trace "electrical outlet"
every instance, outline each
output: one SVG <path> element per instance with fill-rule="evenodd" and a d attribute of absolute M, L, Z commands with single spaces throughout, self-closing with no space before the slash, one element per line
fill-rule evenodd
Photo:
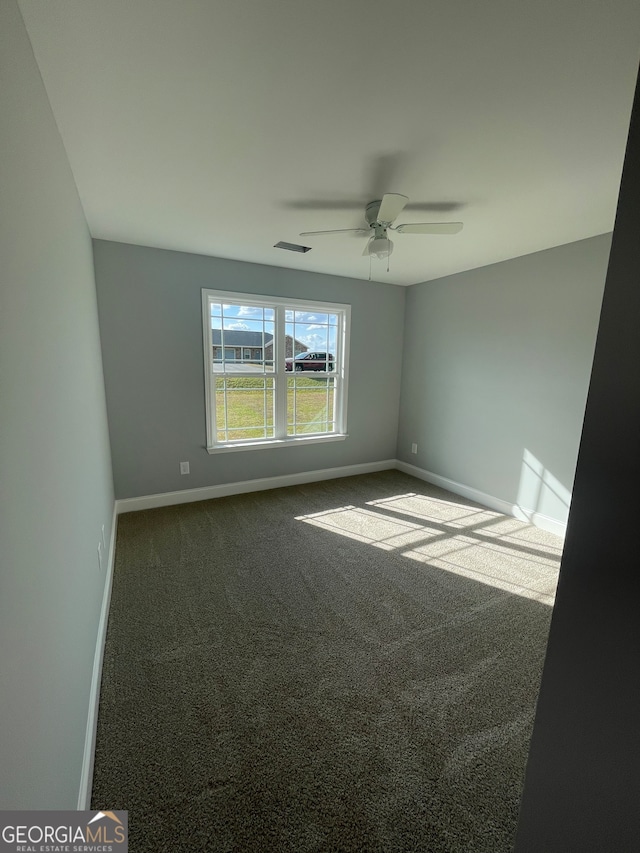
<path fill-rule="evenodd" d="M 191 473 L 190 472 L 190 465 L 188 461 L 185 461 L 180 463 L 180 472 L 182 475 Z"/>
<path fill-rule="evenodd" d="M 411 448 L 412 455 L 413 454 L 417 454 L 418 450 L 418 447 L 417 443 L 412 443 Z"/>

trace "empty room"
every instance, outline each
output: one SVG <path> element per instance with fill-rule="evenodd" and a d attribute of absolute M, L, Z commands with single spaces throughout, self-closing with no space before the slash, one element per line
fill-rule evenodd
<path fill-rule="evenodd" d="M 640 7 L 635 2 L 430 3 L 150 0 L 6 0 L 0 7 L 1 212 L 0 407 L 0 801 L 3 849 L 38 849 L 37 814 L 86 815 L 88 838 L 135 851 L 418 851 L 460 853 L 638 850 L 640 627 L 632 587 L 638 565 L 635 528 L 640 470 L 640 288 L 640 133 L 636 90 L 640 49 Z"/>

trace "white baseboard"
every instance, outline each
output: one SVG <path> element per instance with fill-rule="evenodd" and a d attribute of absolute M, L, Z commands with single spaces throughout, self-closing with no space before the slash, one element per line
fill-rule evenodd
<path fill-rule="evenodd" d="M 565 538 L 567 523 L 539 513 L 534 510 L 518 506 L 469 486 L 457 482 L 397 459 L 396 465 L 397 469 L 415 477 L 445 489 L 503 514 L 512 516 L 559 536 Z"/>
<path fill-rule="evenodd" d="M 278 476 L 241 481 L 225 484 L 117 500 L 115 509 L 118 514 L 178 504 L 200 501 L 244 493 L 278 488 L 288 486 L 382 471 L 396 468 L 397 464 L 395 458 L 371 463 L 365 463 Z"/>
<path fill-rule="evenodd" d="M 117 514 L 179 504 L 206 500 L 250 492 L 277 488 L 392 469 L 396 469 L 438 486 L 501 513 L 515 517 L 562 537 L 566 535 L 566 522 L 550 517 L 528 508 L 519 506 L 461 483 L 399 460 L 390 459 L 377 462 L 359 464 L 235 482 L 231 483 L 116 500 L 115 509 Z"/>
<path fill-rule="evenodd" d="M 89 701 L 86 732 L 77 810 L 88 810 L 90 806 L 94 763 L 97 722 L 104 652 L 111 594 L 114 567 L 117 518 L 116 504 L 114 503 L 106 572 L 101 610 L 97 634 Z"/>

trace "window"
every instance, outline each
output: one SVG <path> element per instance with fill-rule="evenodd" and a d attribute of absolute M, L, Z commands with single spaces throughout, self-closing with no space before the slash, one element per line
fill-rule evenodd
<path fill-rule="evenodd" d="M 346 408 L 350 306 L 209 290 L 202 290 L 207 433 L 207 449 L 211 452 L 246 449 L 273 444 L 280 445 L 336 440 L 346 437 Z"/>

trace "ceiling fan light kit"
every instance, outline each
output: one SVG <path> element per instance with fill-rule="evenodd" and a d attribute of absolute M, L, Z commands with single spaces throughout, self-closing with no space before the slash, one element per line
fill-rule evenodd
<path fill-rule="evenodd" d="M 393 242 L 386 236 L 375 236 L 367 243 L 367 255 L 374 256 L 379 259 L 383 259 L 389 256 L 393 250 Z"/>
<path fill-rule="evenodd" d="M 393 223 L 409 201 L 408 197 L 400 194 L 388 193 L 383 195 L 382 199 L 370 202 L 365 208 L 365 219 L 369 228 L 340 229 L 306 232 L 302 232 L 299 236 L 320 236 L 330 234 L 344 234 L 369 235 L 369 240 L 362 255 L 382 259 L 388 258 L 393 250 L 393 244 L 388 235 L 388 229 L 398 233 L 436 235 L 455 234 L 462 230 L 463 223 L 459 222 L 431 223 L 404 223 L 394 227 Z"/>

